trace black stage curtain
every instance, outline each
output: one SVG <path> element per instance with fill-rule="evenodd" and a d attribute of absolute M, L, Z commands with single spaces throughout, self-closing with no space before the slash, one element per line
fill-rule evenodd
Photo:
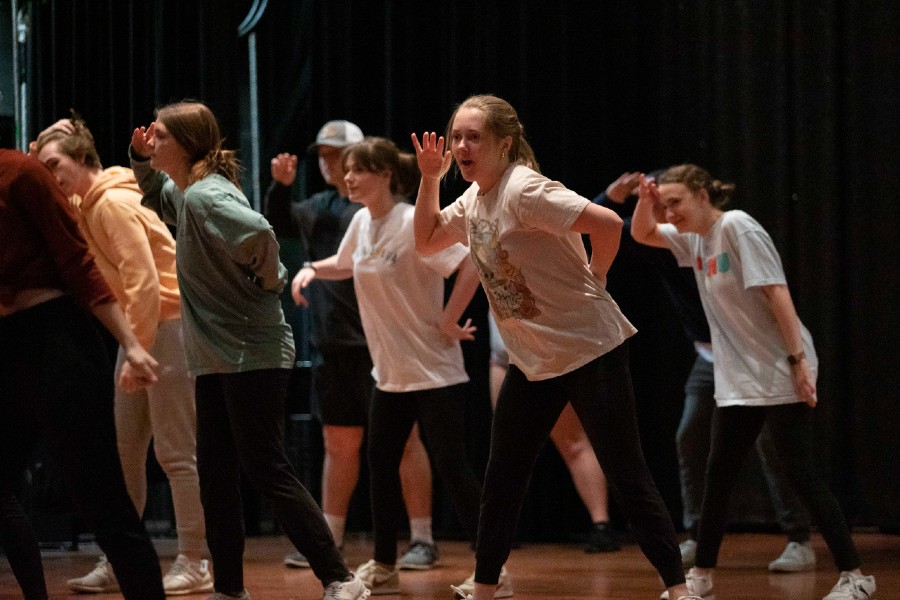
<path fill-rule="evenodd" d="M 802 2 L 776 1 L 610 2 L 438 2 L 272 0 L 258 27 L 261 162 L 279 151 L 302 152 L 322 123 L 335 117 L 353 120 L 367 133 L 388 136 L 409 150 L 410 131 L 443 130 L 453 106 L 472 93 L 496 93 L 516 106 L 545 174 L 591 198 L 624 170 L 649 170 L 679 162 L 697 162 L 739 189 L 733 206 L 750 212 L 768 229 L 780 250 L 799 314 L 813 334 L 821 360 L 819 422 L 822 461 L 848 514 L 858 523 L 900 527 L 899 361 L 896 256 L 900 255 L 895 186 L 900 146 L 898 102 L 900 4 L 874 0 Z M 154 106 L 185 97 L 202 98 L 213 107 L 233 145 L 247 140 L 247 46 L 235 30 L 252 3 L 187 0 L 33 1 L 32 74 L 35 132 L 75 107 L 87 118 L 108 163 L 122 162 L 133 125 L 150 122 Z M 305 183 L 313 191 L 321 185 L 313 161 L 306 161 Z M 463 184 L 451 181 L 447 187 L 447 202 Z M 265 189 L 268 168 L 261 169 Z"/>

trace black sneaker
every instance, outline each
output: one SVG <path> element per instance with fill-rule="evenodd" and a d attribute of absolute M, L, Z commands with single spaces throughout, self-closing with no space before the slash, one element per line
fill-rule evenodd
<path fill-rule="evenodd" d="M 619 551 L 620 547 L 615 537 L 615 535 L 608 522 L 594 523 L 589 534 L 588 544 L 585 548 L 585 552 L 590 553 L 598 553 Z"/>

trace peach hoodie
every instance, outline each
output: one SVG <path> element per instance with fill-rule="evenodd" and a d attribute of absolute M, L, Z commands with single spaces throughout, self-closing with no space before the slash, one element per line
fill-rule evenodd
<path fill-rule="evenodd" d="M 80 202 L 76 196 L 71 201 L 79 208 L 79 226 L 100 269 L 113 291 L 141 345 L 148 351 L 153 347 L 158 324 L 164 321 L 180 318 L 180 296 L 177 283 L 175 263 L 175 242 L 167 227 L 152 210 L 141 206 L 142 195 L 131 169 L 120 167 L 111 167 L 101 172 L 94 184 Z"/>

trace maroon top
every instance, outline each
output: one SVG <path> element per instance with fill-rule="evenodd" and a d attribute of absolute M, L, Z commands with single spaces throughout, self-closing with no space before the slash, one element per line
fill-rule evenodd
<path fill-rule="evenodd" d="M 77 215 L 47 168 L 35 159 L 13 150 L 0 150 L 0 304 L 10 304 L 18 292 L 29 289 L 46 288 L 70 292 L 81 305 L 90 308 L 115 301 L 115 297 L 96 265 L 77 226 Z"/>

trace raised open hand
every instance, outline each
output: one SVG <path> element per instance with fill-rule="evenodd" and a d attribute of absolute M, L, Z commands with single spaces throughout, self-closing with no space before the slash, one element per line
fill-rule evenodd
<path fill-rule="evenodd" d="M 131 145 L 135 153 L 142 157 L 150 157 L 152 149 L 151 141 L 155 132 L 155 123 L 152 123 L 147 127 L 142 126 L 134 129 Z"/>
<path fill-rule="evenodd" d="M 449 151 L 444 151 L 444 140 L 443 136 L 438 136 L 436 132 L 424 132 L 421 145 L 415 133 L 411 134 L 412 142 L 416 153 L 419 169 L 423 177 L 429 177 L 438 178 L 448 169 L 453 154 Z"/>

